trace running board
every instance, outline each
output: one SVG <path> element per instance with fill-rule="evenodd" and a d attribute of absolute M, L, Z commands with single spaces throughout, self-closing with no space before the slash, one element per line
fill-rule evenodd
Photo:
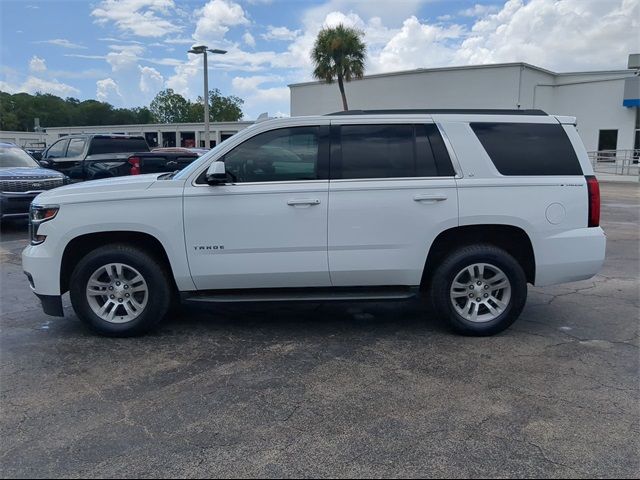
<path fill-rule="evenodd" d="M 355 288 L 312 288 L 302 289 L 298 288 L 286 289 L 223 290 L 195 292 L 182 292 L 181 297 L 183 302 L 214 303 L 262 302 L 350 301 L 365 301 L 404 300 L 416 297 L 418 293 L 418 287 L 374 287 L 368 288 L 359 287 Z"/>

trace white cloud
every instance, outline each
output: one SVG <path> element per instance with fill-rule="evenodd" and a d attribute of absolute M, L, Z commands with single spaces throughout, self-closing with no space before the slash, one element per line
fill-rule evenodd
<path fill-rule="evenodd" d="M 34 55 L 31 59 L 29 63 L 29 70 L 33 72 L 42 72 L 46 70 L 46 65 L 45 60 Z"/>
<path fill-rule="evenodd" d="M 245 25 L 250 23 L 246 16 L 245 12 L 240 5 L 230 0 L 210 0 L 204 7 L 195 11 L 195 15 L 198 19 L 195 32 L 193 36 L 197 43 L 203 43 L 208 44 L 223 40 L 225 34 L 229 31 L 230 27 Z"/>
<path fill-rule="evenodd" d="M 188 54 L 188 61 L 176 66 L 174 70 L 174 74 L 167 79 L 166 83 L 166 87 L 172 89 L 176 92 L 186 97 L 192 98 L 192 94 L 194 89 L 192 86 L 196 80 L 201 84 L 200 75 L 198 75 L 201 68 L 200 66 L 202 61 L 198 58 L 199 56 L 191 54 Z"/>
<path fill-rule="evenodd" d="M 413 16 L 404 21 L 401 29 L 393 35 L 378 55 L 371 55 L 368 64 L 368 72 L 373 73 L 386 71 L 403 70 L 431 66 L 441 66 L 449 63 L 452 50 L 448 45 L 449 41 L 462 38 L 463 28 L 458 25 L 443 26 L 434 24 L 421 23 L 414 15 Z"/>
<path fill-rule="evenodd" d="M 249 46 L 251 47 L 255 47 L 256 43 L 255 39 L 251 33 L 247 32 L 246 31 L 242 38 L 244 43 Z"/>
<path fill-rule="evenodd" d="M 489 14 L 498 12 L 500 10 L 500 6 L 496 5 L 476 4 L 473 7 L 465 9 L 459 12 L 459 15 L 467 17 L 481 17 Z"/>
<path fill-rule="evenodd" d="M 79 44 L 74 43 L 66 39 L 53 39 L 49 40 L 32 42 L 38 44 L 49 44 L 59 46 L 64 48 L 73 49 L 87 49 L 87 47 Z"/>
<path fill-rule="evenodd" d="M 129 69 L 135 67 L 140 57 L 145 51 L 145 47 L 135 44 L 130 45 L 110 45 L 111 52 L 106 55 L 106 61 L 112 66 L 112 71 L 116 72 L 116 71 Z"/>
<path fill-rule="evenodd" d="M 232 81 L 232 85 L 234 89 L 240 92 L 253 92 L 262 84 L 270 82 L 282 82 L 283 78 L 281 76 L 273 75 L 257 75 L 259 76 L 241 77 L 234 77 Z"/>
<path fill-rule="evenodd" d="M 29 76 L 22 84 L 16 85 L 8 83 L 9 82 L 0 81 L 0 90 L 10 93 L 15 93 L 24 92 L 32 94 L 37 93 L 48 93 L 64 97 L 79 95 L 80 91 L 74 87 L 60 82 L 55 79 L 47 80 L 32 76 Z"/>
<path fill-rule="evenodd" d="M 164 39 L 164 42 L 168 44 L 176 44 L 193 45 L 194 41 L 192 38 L 188 38 L 177 37 L 173 38 L 168 38 Z"/>
<path fill-rule="evenodd" d="M 182 29 L 166 18 L 175 10 L 174 0 L 102 0 L 97 8 L 92 11 L 91 15 L 96 18 L 95 22 L 102 25 L 112 22 L 121 31 L 143 37 L 160 37 Z"/>
<path fill-rule="evenodd" d="M 473 64 L 525 61 L 543 67 L 561 71 L 599 68 L 623 68 L 628 54 L 638 49 L 638 36 L 631 34 L 640 30 L 640 1 L 628 0 L 604 2 L 600 0 L 566 0 L 562 2 L 551 0 L 532 0 L 526 4 L 521 0 L 509 0 L 499 12 L 485 16 L 474 24 L 468 37 L 456 48 L 455 61 Z"/>
<path fill-rule="evenodd" d="M 107 79 L 98 80 L 96 83 L 96 98 L 100 101 L 116 104 L 120 103 L 122 97 L 120 91 L 119 87 L 116 81 L 111 78 L 105 78 Z"/>
<path fill-rule="evenodd" d="M 260 36 L 266 40 L 272 40 L 289 41 L 295 39 L 299 34 L 301 30 L 291 30 L 286 27 L 277 27 L 270 25 L 267 30 L 267 33 Z"/>
<path fill-rule="evenodd" d="M 159 91 L 161 90 L 164 84 L 164 79 L 162 75 L 155 69 L 151 67 L 141 66 L 137 66 L 140 72 L 140 76 L 139 87 L 142 93 L 155 95 Z"/>

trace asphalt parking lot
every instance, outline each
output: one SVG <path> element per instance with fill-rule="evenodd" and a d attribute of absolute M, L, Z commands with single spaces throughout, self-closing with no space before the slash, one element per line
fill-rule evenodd
<path fill-rule="evenodd" d="M 638 477 L 640 471 L 639 336 L 639 273 L 640 191 L 637 185 L 603 183 L 603 224 L 608 236 L 607 261 L 600 275 L 589 281 L 548 288 L 530 288 L 528 303 L 519 321 L 504 334 L 490 338 L 463 338 L 450 333 L 415 303 L 393 303 L 256 305 L 183 310 L 152 335 L 135 339 L 109 339 L 92 336 L 82 328 L 66 302 L 66 319 L 44 316 L 21 271 L 19 253 L 28 241 L 24 221 L 4 226 L 1 242 L 0 395 L 0 464 L 2 477 L 206 477 L 389 477 Z"/>

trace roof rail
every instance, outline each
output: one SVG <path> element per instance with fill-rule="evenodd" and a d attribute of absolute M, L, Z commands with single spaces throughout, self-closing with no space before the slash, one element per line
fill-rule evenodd
<path fill-rule="evenodd" d="M 464 114 L 487 115 L 526 115 L 547 116 L 547 113 L 538 109 L 527 109 L 523 110 L 517 109 L 389 109 L 387 110 L 382 109 L 378 110 L 353 110 L 343 111 L 327 114 L 327 116 L 333 116 L 337 115 L 341 116 L 354 115 L 373 115 L 396 114 Z"/>

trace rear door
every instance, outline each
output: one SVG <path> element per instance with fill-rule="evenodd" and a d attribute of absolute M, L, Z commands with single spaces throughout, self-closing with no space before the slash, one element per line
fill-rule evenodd
<path fill-rule="evenodd" d="M 331 134 L 332 144 L 330 173 L 328 235 L 328 255 L 331 280 L 333 286 L 384 285 L 419 285 L 430 245 L 439 233 L 458 224 L 458 204 L 455 174 L 448 152 L 437 126 L 432 122 L 382 121 L 375 123 L 359 123 L 357 117 L 332 121 Z"/>

